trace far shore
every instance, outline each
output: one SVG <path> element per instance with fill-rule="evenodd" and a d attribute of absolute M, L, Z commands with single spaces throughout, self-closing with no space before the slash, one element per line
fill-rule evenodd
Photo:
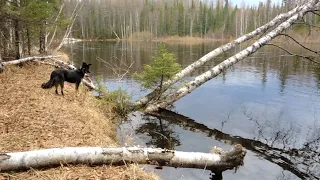
<path fill-rule="evenodd" d="M 166 36 L 168 37 L 148 38 L 136 38 L 120 39 L 116 38 L 112 39 L 84 39 L 70 38 L 68 39 L 72 42 L 81 42 L 79 41 L 88 42 L 115 42 L 119 41 L 136 42 L 163 42 L 169 44 L 198 44 L 214 42 L 222 42 L 227 43 L 237 38 L 233 37 L 230 37 L 222 39 L 223 38 L 214 38 L 202 37 L 180 36 Z M 318 33 L 314 33 L 310 35 L 303 33 L 287 33 L 296 39 L 297 41 L 305 43 L 319 43 L 320 41 L 320 37 L 316 34 Z M 283 42 L 288 40 L 288 38 L 287 38 L 279 36 L 273 40 L 271 41 L 278 43 Z M 252 39 L 251 41 L 253 42 L 258 39 Z"/>

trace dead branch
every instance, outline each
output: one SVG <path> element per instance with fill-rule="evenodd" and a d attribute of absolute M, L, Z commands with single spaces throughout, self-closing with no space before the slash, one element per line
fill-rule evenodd
<path fill-rule="evenodd" d="M 16 60 L 15 60 L 4 62 L 1 63 L 5 66 L 9 65 L 13 65 L 23 63 L 30 61 L 41 60 L 49 59 L 50 58 L 54 58 L 61 57 L 61 55 L 52 55 L 48 56 L 36 56 L 24 58 Z"/>
<path fill-rule="evenodd" d="M 320 14 L 315 12 L 316 11 L 311 11 L 312 13 L 318 16 L 320 16 Z"/>
<path fill-rule="evenodd" d="M 130 66 L 129 64 L 128 66 L 127 63 L 123 61 L 123 60 L 116 57 L 113 57 L 120 61 L 120 66 L 119 66 L 115 64 L 112 64 L 99 57 L 96 57 L 96 59 L 100 62 L 104 63 L 105 67 L 106 67 L 112 70 L 115 75 L 118 75 L 116 76 L 120 79 L 118 81 L 120 82 L 123 78 L 124 76 L 128 74 L 131 68 L 134 63 L 135 62 L 131 62 Z M 124 68 L 122 67 L 121 66 L 124 66 Z"/>
<path fill-rule="evenodd" d="M 0 153 L 0 172 L 3 172 L 15 170 L 22 170 L 32 168 L 42 168 L 56 166 L 63 164 L 79 164 L 100 165 L 104 164 L 121 165 L 130 163 L 149 164 L 161 166 L 165 166 L 185 168 L 194 168 L 210 170 L 214 172 L 220 173 L 226 170 L 233 169 L 243 165 L 243 160 L 246 152 L 240 144 L 236 144 L 230 151 L 221 151 L 212 153 L 190 152 L 177 151 L 157 148 L 148 148 L 128 147 L 112 148 L 90 147 L 72 147 L 56 148 L 39 150 L 22 152 Z"/>
<path fill-rule="evenodd" d="M 279 35 L 285 36 L 290 38 L 291 39 L 297 44 L 304 48 L 305 49 L 318 55 L 320 55 L 320 53 L 305 46 L 299 42 L 291 36 L 287 34 L 281 33 Z"/>
<path fill-rule="evenodd" d="M 306 56 L 298 54 L 293 53 L 282 47 L 278 45 L 270 43 L 268 43 L 264 45 L 266 45 L 273 46 L 283 50 L 284 51 L 293 56 L 301 57 L 306 59 L 314 63 L 319 64 L 320 64 L 320 62 L 318 62 L 314 60 L 316 58 L 313 56 Z"/>
<path fill-rule="evenodd" d="M 303 24 L 309 26 L 309 27 L 320 28 L 320 26 L 318 26 L 308 23 L 304 21 L 305 22 L 297 22 L 293 24 Z"/>

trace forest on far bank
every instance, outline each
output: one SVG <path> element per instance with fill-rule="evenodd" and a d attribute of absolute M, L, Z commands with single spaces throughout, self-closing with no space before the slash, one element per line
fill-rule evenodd
<path fill-rule="evenodd" d="M 246 5 L 244 0 L 240 7 L 232 4 L 230 0 L 207 0 L 203 1 L 193 0 L 94 0 L 87 1 L 71 0 L 0 0 L 0 60 L 18 59 L 30 54 L 43 54 L 58 50 L 62 45 L 62 40 L 68 37 L 87 39 L 118 39 L 151 40 L 166 37 L 178 36 L 183 37 L 193 37 L 221 39 L 228 39 L 241 36 L 263 25 L 279 14 L 286 12 L 295 7 L 297 0 L 285 0 L 281 3 L 275 4 L 270 0 L 266 0 L 257 6 L 252 6 Z M 320 17 L 309 12 L 299 23 L 295 23 L 291 28 L 292 32 L 308 32 L 309 28 L 320 24 Z"/>
<path fill-rule="evenodd" d="M 279 4 L 272 3 L 272 0 L 265 0 L 265 2 L 260 2 L 258 6 L 248 6 L 244 0 L 240 7 L 232 4 L 230 0 L 208 0 L 204 1 L 194 0 L 119 0 L 110 0 L 106 1 L 96 0 L 85 1 L 74 26 L 73 36 L 77 38 L 92 39 L 112 39 L 116 38 L 127 39 L 131 38 L 136 39 L 141 39 L 156 38 L 170 36 L 185 36 L 200 37 L 222 39 L 229 37 L 237 37 L 253 30 L 263 25 L 279 14 L 293 9 L 296 5 L 295 0 L 284 0 Z M 311 24 L 320 24 L 320 17 L 311 14 L 306 16 L 305 21 Z M 292 27 L 296 30 L 309 29 L 304 25 L 298 24 Z M 74 7 L 78 0 L 70 0 L 70 6 Z"/>

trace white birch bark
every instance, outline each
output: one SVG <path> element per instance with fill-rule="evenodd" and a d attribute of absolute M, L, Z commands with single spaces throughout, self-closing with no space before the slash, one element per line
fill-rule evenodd
<path fill-rule="evenodd" d="M 52 55 L 48 56 L 36 56 L 24 58 L 16 60 L 15 60 L 4 62 L 1 63 L 5 66 L 9 65 L 13 65 L 28 62 L 26 61 L 42 60 L 48 59 L 51 58 L 56 58 L 62 56 L 60 55 Z"/>
<path fill-rule="evenodd" d="M 56 22 L 57 22 L 59 18 L 63 8 L 65 4 L 64 2 L 63 2 L 60 7 L 58 14 L 53 24 L 54 28 L 53 35 L 51 37 L 49 42 L 46 46 L 47 49 L 50 47 L 52 42 L 55 37 L 56 31 L 57 31 L 57 27 Z M 50 33 L 47 33 L 46 37 L 47 39 L 50 35 Z M 51 28 L 52 30 L 52 27 Z"/>
<path fill-rule="evenodd" d="M 67 26 L 67 29 L 62 39 L 62 40 L 59 45 L 55 48 L 53 52 L 57 52 L 62 46 L 66 38 L 68 38 L 71 32 L 75 21 L 78 15 L 78 13 L 81 9 L 83 7 L 83 3 L 79 9 L 78 8 L 78 7 L 81 2 L 77 2 L 77 3 L 72 13 L 71 18 L 72 21 L 71 24 Z"/>
<path fill-rule="evenodd" d="M 305 7 L 306 5 L 302 6 L 297 7 L 290 11 L 286 13 L 281 14 L 277 16 L 272 20 L 266 24 L 247 34 L 242 36 L 231 42 L 221 46 L 210 52 L 202 57 L 197 61 L 191 64 L 184 69 L 169 80 L 164 83 L 163 86 L 162 90 L 163 92 L 171 85 L 175 83 L 184 77 L 188 75 L 201 66 L 208 62 L 213 58 L 228 50 L 229 50 L 239 44 L 251 39 L 256 36 L 272 28 L 280 22 L 290 17 Z M 137 106 L 144 106 L 157 94 L 159 89 L 158 88 L 153 91 L 144 97 L 139 100 L 134 104 Z"/>
<path fill-rule="evenodd" d="M 312 10 L 317 4 L 320 0 L 311 0 L 307 3 L 306 3 L 300 11 L 284 22 L 279 25 L 279 26 L 269 33 L 242 51 L 231 57 L 227 59 L 208 71 L 197 77 L 192 81 L 191 81 L 177 91 L 169 95 L 168 95 L 159 102 L 154 103 L 147 106 L 145 110 L 147 112 L 151 112 L 156 111 L 160 108 L 164 108 L 172 104 L 181 98 L 190 93 L 195 89 L 211 79 L 215 77 L 229 67 L 235 64 L 241 60 L 257 51 L 259 49 L 278 35 L 278 34 L 287 29 L 296 21 L 300 18 L 304 16 L 307 11 Z"/>
<path fill-rule="evenodd" d="M 243 164 L 243 160 L 246 152 L 240 144 L 238 144 L 228 151 L 223 151 L 219 148 L 215 148 L 218 150 L 211 153 L 191 152 L 186 152 L 162 149 L 158 148 L 148 148 L 128 147 L 112 148 L 90 147 L 74 147 L 56 148 L 39 150 L 22 152 L 4 153 L 0 153 L 0 172 L 16 170 L 21 170 L 31 168 L 42 168 L 46 167 L 59 166 L 62 164 L 86 164 L 103 165 L 101 164 L 121 165 L 125 163 L 151 164 L 161 166 L 165 166 L 185 168 L 194 168 L 211 170 L 214 172 L 220 172 L 238 167 Z"/>

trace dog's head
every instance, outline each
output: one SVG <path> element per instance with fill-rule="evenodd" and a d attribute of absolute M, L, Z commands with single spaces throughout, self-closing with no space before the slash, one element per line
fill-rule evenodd
<path fill-rule="evenodd" d="M 91 65 L 92 64 L 87 64 L 84 62 L 83 62 L 80 69 L 82 73 L 86 74 L 87 72 L 87 74 L 91 73 L 89 69 Z"/>

